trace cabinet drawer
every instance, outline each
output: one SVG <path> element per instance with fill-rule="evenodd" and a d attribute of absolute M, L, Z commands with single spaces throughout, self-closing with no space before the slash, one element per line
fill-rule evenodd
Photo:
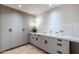
<path fill-rule="evenodd" d="M 57 49 L 56 47 L 57 51 L 61 51 L 59 53 L 63 52 L 61 53 L 65 54 L 69 54 L 69 41 L 62 40 L 62 42 L 58 42 L 57 40 Z"/>

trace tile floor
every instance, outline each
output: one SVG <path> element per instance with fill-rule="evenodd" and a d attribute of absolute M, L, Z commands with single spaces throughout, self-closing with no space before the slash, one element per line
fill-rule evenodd
<path fill-rule="evenodd" d="M 14 49 L 12 49 L 4 52 L 1 54 L 46 54 L 46 53 L 39 49 L 30 44 L 25 45 Z"/>

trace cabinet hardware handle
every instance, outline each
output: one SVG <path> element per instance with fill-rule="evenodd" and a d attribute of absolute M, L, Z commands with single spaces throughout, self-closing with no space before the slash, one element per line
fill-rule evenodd
<path fill-rule="evenodd" d="M 36 40 L 38 40 L 38 37 L 36 37 Z"/>
<path fill-rule="evenodd" d="M 48 43 L 46 39 L 44 42 L 46 45 Z"/>
<path fill-rule="evenodd" d="M 33 35 L 36 36 L 36 34 Z"/>
<path fill-rule="evenodd" d="M 63 41 L 61 39 L 57 39 L 57 41 Z"/>
<path fill-rule="evenodd" d="M 58 43 L 57 44 L 58 46 L 62 46 L 62 44 Z"/>
<path fill-rule="evenodd" d="M 23 31 L 25 31 L 24 27 L 22 30 Z"/>
<path fill-rule="evenodd" d="M 62 54 L 62 52 L 61 51 L 57 51 L 57 53 Z"/>
<path fill-rule="evenodd" d="M 34 36 L 33 39 L 34 41 Z"/>
<path fill-rule="evenodd" d="M 40 36 L 39 34 L 38 37 Z"/>
<path fill-rule="evenodd" d="M 9 32 L 12 32 L 12 30 L 13 29 L 9 28 Z"/>

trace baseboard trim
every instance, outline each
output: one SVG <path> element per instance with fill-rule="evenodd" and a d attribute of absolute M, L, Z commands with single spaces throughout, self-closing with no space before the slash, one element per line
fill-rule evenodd
<path fill-rule="evenodd" d="M 42 49 L 38 47 L 31 43 L 30 44 L 32 45 L 43 51 L 47 54 L 51 54 Z"/>
<path fill-rule="evenodd" d="M 20 47 L 25 45 L 30 44 L 34 46 L 43 51 L 47 54 L 51 54 L 42 49 L 29 42 L 28 43 L 18 46 L 5 50 L 1 52 L 0 53 L 1 54 L 7 51 Z"/>
<path fill-rule="evenodd" d="M 28 43 L 30 42 L 26 43 L 22 45 L 18 46 L 5 50 L 1 52 L 0 53 L 3 53 L 10 50 L 20 47 L 31 43 Z"/>

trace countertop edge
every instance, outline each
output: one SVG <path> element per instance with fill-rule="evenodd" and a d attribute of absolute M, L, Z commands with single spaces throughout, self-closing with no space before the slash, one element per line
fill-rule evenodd
<path fill-rule="evenodd" d="M 37 33 L 30 32 L 29 34 L 33 34 L 40 35 L 48 37 L 51 37 L 64 40 L 76 42 L 79 42 L 79 38 L 66 36 L 62 36 L 49 34 Z"/>

